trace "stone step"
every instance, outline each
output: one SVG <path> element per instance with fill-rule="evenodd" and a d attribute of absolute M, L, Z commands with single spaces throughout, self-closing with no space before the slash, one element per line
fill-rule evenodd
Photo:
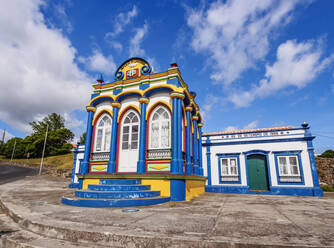
<path fill-rule="evenodd" d="M 140 184 L 141 182 L 141 180 L 139 179 L 100 179 L 100 185 L 133 185 Z"/>
<path fill-rule="evenodd" d="M 154 205 L 164 203 L 170 201 L 170 197 L 154 197 L 148 198 L 126 199 L 98 199 L 76 198 L 70 198 L 62 197 L 61 202 L 64 204 L 75 206 L 84 207 L 130 207 L 141 206 Z"/>
<path fill-rule="evenodd" d="M 103 198 L 108 199 L 129 199 L 138 198 L 155 197 L 160 196 L 160 191 L 151 191 L 147 190 L 149 191 L 110 191 L 112 192 L 106 191 L 80 191 L 76 191 L 75 194 L 76 197 L 87 198 L 92 198 L 99 199 Z"/>
<path fill-rule="evenodd" d="M 150 190 L 150 185 L 88 185 L 88 190 L 101 191 L 135 191 Z"/>

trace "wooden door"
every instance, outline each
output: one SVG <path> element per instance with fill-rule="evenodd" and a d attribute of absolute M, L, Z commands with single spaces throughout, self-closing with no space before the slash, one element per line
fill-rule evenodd
<path fill-rule="evenodd" d="M 250 190 L 269 190 L 268 176 L 267 171 L 266 156 L 262 155 L 251 155 L 247 157 L 248 175 L 249 184 Z"/>

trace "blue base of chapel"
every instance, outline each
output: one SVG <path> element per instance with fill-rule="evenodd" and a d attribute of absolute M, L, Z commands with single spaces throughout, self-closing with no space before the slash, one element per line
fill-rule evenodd
<path fill-rule="evenodd" d="M 220 186 L 218 185 L 208 186 L 209 185 L 205 186 L 205 192 L 212 193 L 226 193 L 247 194 L 253 194 L 274 195 L 284 195 L 305 196 L 317 196 L 321 197 L 323 196 L 323 192 L 320 188 L 314 187 L 272 187 L 271 186 L 270 191 L 257 191 L 249 190 L 249 186 Z"/>
<path fill-rule="evenodd" d="M 75 191 L 75 198 L 62 197 L 61 202 L 68 205 L 86 207 L 120 207 L 143 206 L 158 204 L 167 202 L 172 199 L 169 197 L 160 197 L 160 191 L 151 191 L 149 185 L 141 185 L 141 179 L 101 179 L 98 185 L 93 184 L 89 184 L 86 190 L 79 190 Z M 68 187 L 82 189 L 82 180 L 78 183 L 71 183 Z"/>

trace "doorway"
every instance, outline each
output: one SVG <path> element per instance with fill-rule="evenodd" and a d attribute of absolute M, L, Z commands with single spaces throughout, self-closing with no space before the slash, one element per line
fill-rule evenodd
<path fill-rule="evenodd" d="M 257 190 L 268 191 L 269 189 L 269 183 L 267 169 L 267 160 L 265 155 L 256 154 L 247 156 L 248 176 L 249 189 L 252 190 Z"/>

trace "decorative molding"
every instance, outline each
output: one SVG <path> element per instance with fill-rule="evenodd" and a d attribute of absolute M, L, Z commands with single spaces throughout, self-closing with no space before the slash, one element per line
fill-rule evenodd
<path fill-rule="evenodd" d="M 96 111 L 96 107 L 91 106 L 87 106 L 86 109 L 87 112 L 92 111 L 90 112 L 95 112 Z"/>
<path fill-rule="evenodd" d="M 107 109 L 103 109 L 101 110 L 97 113 L 94 115 L 92 122 L 92 126 L 94 126 L 96 121 L 98 121 L 96 120 L 100 118 L 99 117 L 103 115 L 103 113 L 109 114 L 112 119 L 112 117 L 113 115 L 111 110 Z"/>
<path fill-rule="evenodd" d="M 188 111 L 190 112 L 194 109 L 190 106 L 187 106 L 186 108 L 185 106 L 185 111 Z"/>
<path fill-rule="evenodd" d="M 121 108 L 121 104 L 118 102 L 114 102 L 110 105 L 113 107 L 117 108 Z"/>
<path fill-rule="evenodd" d="M 183 100 L 185 96 L 183 93 L 175 92 L 175 91 L 171 93 L 170 96 L 172 98 L 178 98 Z"/>
<path fill-rule="evenodd" d="M 149 102 L 149 98 L 143 97 L 139 99 L 139 103 L 144 103 L 148 104 Z"/>

